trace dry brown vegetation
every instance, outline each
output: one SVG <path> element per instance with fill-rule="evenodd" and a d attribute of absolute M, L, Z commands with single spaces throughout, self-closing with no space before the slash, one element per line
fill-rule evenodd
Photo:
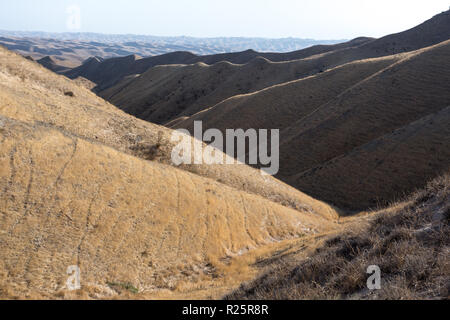
<path fill-rule="evenodd" d="M 309 115 L 300 119 L 282 133 L 285 138 L 280 148 L 281 159 L 279 177 L 290 184 L 320 199 L 333 203 L 338 206 L 357 210 L 375 206 L 379 203 L 385 203 L 423 186 L 425 182 L 447 169 L 450 164 L 449 115 L 446 109 L 450 104 L 450 92 L 447 85 L 450 81 L 450 66 L 447 62 L 450 56 L 450 40 L 441 44 L 424 49 L 368 78 L 322 106 Z M 309 150 L 306 152 L 291 153 L 291 150 Z M 321 185 L 325 189 L 317 190 L 316 185 Z M 341 191 L 348 194 L 343 197 Z"/>
<path fill-rule="evenodd" d="M 249 250 L 282 240 L 322 232 L 332 228 L 332 223 L 306 212 L 302 214 L 253 195 L 244 193 L 210 180 L 161 164 L 146 161 L 45 126 L 26 124 L 1 117 L 2 125 L 0 156 L 1 168 L 1 245 L 1 270 L 3 281 L 12 285 L 11 291 L 23 296 L 35 290 L 44 293 L 63 290 L 67 276 L 64 270 L 71 265 L 78 265 L 82 269 L 83 281 L 92 286 L 100 286 L 115 281 L 131 283 L 143 292 L 160 289 L 174 290 L 186 282 L 194 283 L 203 278 L 227 278 L 219 269 L 227 267 L 221 259 L 237 257 Z"/>
<path fill-rule="evenodd" d="M 301 78 L 318 72 L 315 62 L 311 60 L 298 60 L 274 63 L 260 56 L 248 63 L 243 65 L 233 64 L 229 62 L 221 62 L 211 65 L 204 64 L 159 66 L 152 68 L 143 74 L 132 80 L 125 79 L 126 85 L 122 82 L 100 93 L 100 95 L 126 112 L 142 119 L 156 123 L 163 124 L 184 116 L 190 116 L 237 94 L 243 94 L 260 90 L 270 86 Z"/>
<path fill-rule="evenodd" d="M 297 253 L 291 253 L 265 262 L 260 260 L 260 265 L 265 265 L 266 271 L 258 279 L 244 285 L 225 297 L 229 299 L 450 299 L 450 174 L 434 179 L 424 190 L 417 192 L 405 202 L 394 205 L 388 209 L 382 210 L 369 217 L 366 223 L 351 224 L 349 230 L 324 242 L 316 251 L 307 258 Z M 369 291 L 366 286 L 366 280 L 369 276 L 366 271 L 369 265 L 378 265 L 381 270 L 381 290 Z"/>

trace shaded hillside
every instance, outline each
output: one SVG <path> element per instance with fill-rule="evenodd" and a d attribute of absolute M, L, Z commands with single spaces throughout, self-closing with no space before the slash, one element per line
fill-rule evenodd
<path fill-rule="evenodd" d="M 357 60 L 386 56 L 422 48 L 448 40 L 450 36 L 450 13 L 446 12 L 436 16 L 419 26 L 399 34 L 390 35 L 380 39 L 363 41 L 355 46 L 346 47 L 296 60 L 284 62 L 274 63 L 262 57 L 257 57 L 243 65 L 220 62 L 209 66 L 202 64 L 191 65 L 183 67 L 177 66 L 170 69 L 166 67 L 167 75 L 158 70 L 149 70 L 131 81 L 127 80 L 99 94 L 127 112 L 142 119 L 161 124 L 173 124 L 172 120 L 178 122 L 183 119 L 214 105 L 232 96 L 254 92 L 271 86 L 317 74 L 340 65 Z M 233 61 L 230 56 L 226 59 Z M 289 59 L 295 58 L 291 55 Z"/>
<path fill-rule="evenodd" d="M 107 89 L 127 76 L 135 74 L 142 74 L 152 67 L 159 65 L 178 64 L 193 64 L 201 62 L 208 64 L 213 64 L 224 61 L 236 64 L 244 64 L 260 56 L 275 61 L 286 61 L 304 58 L 316 54 L 358 45 L 373 40 L 370 38 L 359 38 L 345 43 L 334 45 L 320 45 L 305 49 L 288 53 L 262 53 L 252 50 L 248 50 L 240 52 L 198 56 L 189 52 L 176 52 L 144 58 L 137 61 L 129 57 L 125 57 L 108 59 L 98 66 L 82 65 L 69 71 L 64 73 L 67 77 L 74 78 L 80 76 L 84 77 L 94 82 L 99 86 L 96 89 L 97 92 Z"/>
<path fill-rule="evenodd" d="M 449 270 L 450 228 L 450 176 L 447 174 L 429 183 L 425 189 L 417 192 L 407 199 L 406 203 L 398 204 L 377 213 L 366 222 L 351 226 L 345 233 L 327 240 L 312 254 L 305 256 L 303 248 L 293 248 L 294 253 L 289 253 L 259 263 L 266 266 L 262 276 L 227 295 L 227 299 L 272 300 L 342 299 L 406 300 L 429 299 L 441 299 L 448 300 L 450 296 Z M 368 291 L 366 281 L 369 276 L 366 272 L 369 265 L 378 265 L 381 271 L 381 290 Z"/>
<path fill-rule="evenodd" d="M 80 266 L 83 289 L 78 294 L 85 298 L 103 298 L 117 295 L 114 284 L 122 283 L 151 298 L 161 293 L 180 294 L 206 288 L 228 288 L 239 280 L 253 276 L 245 256 L 256 250 L 270 252 L 280 241 L 312 235 L 335 229 L 337 225 L 327 218 L 337 217 L 335 211 L 327 205 L 311 198 L 270 177 L 263 177 L 259 171 L 244 165 L 173 167 L 169 161 L 172 148 L 170 141 L 171 130 L 141 121 L 124 113 L 73 82 L 0 47 L 0 297 L 5 298 L 23 297 L 46 298 L 65 297 L 75 293 L 66 292 L 67 268 L 72 265 Z"/>
<path fill-rule="evenodd" d="M 296 186 L 301 190 L 305 190 L 310 194 L 329 201 L 341 207 L 356 209 L 372 207 L 373 208 L 387 203 L 413 191 L 427 180 L 446 170 L 450 167 L 450 106 L 442 110 L 407 125 L 353 150 L 349 153 L 324 163 L 319 166 L 286 179 L 292 184 Z"/>
<path fill-rule="evenodd" d="M 352 62 L 306 78 L 275 85 L 253 93 L 234 96 L 219 103 L 184 120 L 180 118 L 177 123 L 169 124 L 171 128 L 185 128 L 193 132 L 194 121 L 202 121 L 205 129 L 216 128 L 224 132 L 228 128 L 240 128 L 244 129 L 257 128 L 274 128 L 282 130 L 292 125 L 293 120 L 303 118 L 324 104 L 336 97 L 344 91 L 370 76 L 404 58 L 404 55 L 395 55 L 381 58 Z"/>
<path fill-rule="evenodd" d="M 195 55 L 188 52 L 175 52 L 158 56 L 143 58 L 133 55 L 103 60 L 95 59 L 96 60 L 89 59 L 80 66 L 62 74 L 73 79 L 81 76 L 97 84 L 95 91 L 100 91 L 112 86 L 125 77 L 130 75 L 143 73 L 150 68 L 156 65 L 174 64 L 181 63 L 188 63 Z"/>
<path fill-rule="evenodd" d="M 375 205 L 377 200 L 390 200 L 403 193 L 422 186 L 424 179 L 431 178 L 450 165 L 448 153 L 450 143 L 447 129 L 450 125 L 448 114 L 439 112 L 450 105 L 450 92 L 448 85 L 450 81 L 450 40 L 442 44 L 423 50 L 363 81 L 322 106 L 309 115 L 300 119 L 280 134 L 285 137 L 280 147 L 282 158 L 280 162 L 280 177 L 297 187 L 303 187 L 303 191 L 317 195 L 317 176 L 330 160 L 344 155 L 350 162 L 328 175 L 328 184 L 322 184 L 321 199 L 338 203 L 342 206 L 358 209 Z M 415 140 L 407 135 L 398 141 L 399 146 L 392 151 L 402 151 L 397 157 L 383 163 L 391 147 L 371 149 L 370 153 L 360 157 L 353 157 L 352 150 L 410 124 L 433 113 L 439 114 L 434 121 L 440 125 L 422 127 L 421 136 L 429 139 Z M 338 196 L 330 198 L 327 189 L 341 195 L 339 188 L 346 179 L 351 179 L 360 186 L 347 185 L 347 191 L 354 194 L 354 197 L 345 196 L 337 200 Z M 302 171 L 311 170 L 311 177 L 305 180 L 300 179 Z M 432 144 L 439 152 L 433 151 Z M 298 179 L 290 180 L 298 174 Z M 359 197 L 351 191 L 359 192 Z M 396 142 L 390 142 L 394 148 Z M 398 140 L 393 136 L 392 141 Z M 305 186 L 309 180 L 309 187 Z M 382 146 L 376 143 L 375 147 Z M 370 172 L 371 176 L 364 175 Z"/>
<path fill-rule="evenodd" d="M 56 73 L 67 71 L 69 68 L 59 65 L 57 61 L 56 61 L 52 58 L 49 56 L 44 57 L 44 58 L 37 60 L 37 62 L 46 68 L 54 72 L 58 72 Z"/>
<path fill-rule="evenodd" d="M 409 30 L 402 32 L 386 36 L 375 41 L 366 43 L 361 46 L 361 49 L 370 50 L 375 52 L 375 54 L 393 54 L 401 52 L 407 52 L 434 45 L 450 38 L 450 10 L 449 10 L 436 15 L 429 20 Z"/>
<path fill-rule="evenodd" d="M 449 134 L 450 120 L 445 109 L 450 103 L 450 40 L 441 44 L 414 52 L 378 59 L 373 59 L 350 63 L 315 76 L 269 88 L 252 94 L 233 97 L 207 110 L 173 124 L 174 128 L 187 128 L 192 130 L 193 120 L 203 120 L 203 128 L 218 128 L 222 130 L 229 128 L 281 128 L 280 167 L 278 178 L 315 197 L 341 207 L 354 210 L 377 206 L 422 186 L 425 180 L 433 177 L 450 166 L 448 151 L 450 147 Z M 418 137 L 413 132 L 420 132 Z"/>

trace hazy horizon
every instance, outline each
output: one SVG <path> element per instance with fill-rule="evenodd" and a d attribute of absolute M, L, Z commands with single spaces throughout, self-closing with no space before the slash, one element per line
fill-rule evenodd
<path fill-rule="evenodd" d="M 239 37 L 270 38 L 274 39 L 285 38 L 297 38 L 322 40 L 341 39 L 350 39 L 360 36 L 380 37 L 392 33 L 400 32 L 416 25 L 443 11 L 448 10 L 448 1 L 436 0 L 431 2 L 416 1 L 395 1 L 381 0 L 377 2 L 365 0 L 345 0 L 341 1 L 319 0 L 305 0 L 301 1 L 289 0 L 272 1 L 268 0 L 253 0 L 245 1 L 231 0 L 226 3 L 215 3 L 205 0 L 194 0 L 188 3 L 180 1 L 168 1 L 164 2 L 139 0 L 116 0 L 112 6 L 111 1 L 99 0 L 94 2 L 85 0 L 72 1 L 41 0 L 37 7 L 35 1 L 27 0 L 19 0 L 12 2 L 1 2 L 0 7 L 0 30 L 17 31 L 24 31 L 88 33 L 148 35 L 166 37 L 177 37 L 181 36 L 203 38 Z"/>
<path fill-rule="evenodd" d="M 140 36 L 144 37 L 167 38 L 183 38 L 206 39 L 220 39 L 224 38 L 231 39 L 235 38 L 236 39 L 242 38 L 243 39 L 255 39 L 272 40 L 295 39 L 317 41 L 330 41 L 330 43 L 339 43 L 339 41 L 347 41 L 352 39 L 322 39 L 295 37 L 280 37 L 276 38 L 268 37 L 263 37 L 255 36 L 257 37 L 245 36 L 208 36 L 202 37 L 198 36 L 176 35 L 158 35 L 150 34 L 128 33 L 111 33 L 83 31 L 54 31 L 32 30 L 26 30 L 0 29 L 0 32 L 9 33 L 21 33 L 25 34 L 29 33 L 58 34 L 71 34 L 75 35 L 80 34 L 85 34 L 113 36 Z"/>

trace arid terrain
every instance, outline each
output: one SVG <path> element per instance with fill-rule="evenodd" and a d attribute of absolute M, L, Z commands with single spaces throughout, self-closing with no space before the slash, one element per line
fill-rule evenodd
<path fill-rule="evenodd" d="M 333 208 L 302 193 L 270 177 L 263 177 L 259 171 L 243 165 L 229 166 L 194 166 L 180 169 L 170 166 L 170 130 L 133 118 L 105 102 L 86 89 L 15 54 L 1 49 L 1 109 L 2 226 L 1 243 L 3 292 L 18 295 L 50 294 L 56 287 L 63 291 L 66 267 L 77 264 L 84 270 L 83 277 L 98 294 L 112 294 L 106 289 L 108 282 L 131 283 L 142 290 L 167 290 L 178 288 L 180 293 L 198 290 L 209 283 L 213 288 L 226 279 L 217 275 L 232 266 L 234 257 L 240 260 L 248 251 L 264 247 L 266 251 L 280 241 L 305 236 L 311 236 L 334 229 L 337 213 Z M 13 253 L 19 249 L 24 254 L 19 257 Z M 151 149 L 159 144 L 154 154 Z"/>
<path fill-rule="evenodd" d="M 115 51 L 113 57 L 93 52 L 106 48 L 94 42 L 61 55 L 44 53 L 39 59 L 28 57 L 27 48 L 0 48 L 0 297 L 10 299 L 436 299 L 449 298 L 450 279 L 448 225 L 449 218 L 450 120 L 450 12 L 446 11 L 409 30 L 377 39 L 363 37 L 337 44 L 318 45 L 290 52 L 258 52 L 254 50 L 226 53 L 170 50 L 159 55 L 128 46 L 124 52 Z M 193 130 L 194 121 L 202 121 L 204 129 L 280 129 L 280 170 L 275 177 L 260 174 L 260 165 L 183 164 L 178 166 L 171 161 L 175 129 Z M 365 289 L 366 266 L 378 264 L 386 274 L 383 290 L 373 293 Z M 71 292 L 66 283 L 68 266 L 80 267 L 82 289 Z M 60 38 L 38 44 L 46 48 L 80 46 L 79 40 Z M 235 150 L 216 151 L 222 159 L 232 159 Z M 12 46 L 25 40 L 2 38 Z"/>

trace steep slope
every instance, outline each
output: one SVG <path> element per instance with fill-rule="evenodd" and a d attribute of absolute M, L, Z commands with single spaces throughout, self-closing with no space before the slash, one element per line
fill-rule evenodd
<path fill-rule="evenodd" d="M 91 92 L 76 85 L 65 77 L 55 75 L 42 67 L 6 50 L 0 48 L 0 98 L 0 113 L 4 116 L 26 122 L 39 122 L 54 126 L 81 138 L 104 144 L 131 155 L 172 165 L 171 154 L 175 143 L 171 141 L 172 131 L 168 129 L 139 120 L 128 115 L 101 99 Z M 261 175 L 259 171 L 248 167 L 242 164 L 230 165 L 196 165 L 181 165 L 182 169 L 219 181 L 239 190 L 256 194 L 292 208 L 309 208 L 316 213 L 327 216 L 334 215 L 335 211 L 327 205 L 315 200 L 271 177 Z"/>
<path fill-rule="evenodd" d="M 432 178 L 450 166 L 448 150 L 450 150 L 449 132 L 446 128 L 450 127 L 448 115 L 444 110 L 450 103 L 450 64 L 450 40 L 437 45 L 405 54 L 350 63 L 315 76 L 269 88 L 252 94 L 233 97 L 191 117 L 171 123 L 174 128 L 187 128 L 191 130 L 195 120 L 203 120 L 203 127 L 224 130 L 228 128 L 278 128 L 282 130 L 280 136 L 280 172 L 278 178 L 313 196 L 341 207 L 353 210 L 364 209 L 388 202 L 423 185 L 426 179 Z M 417 126 L 421 126 L 420 137 L 411 136 Z M 437 125 L 428 126 L 428 120 Z"/>
<path fill-rule="evenodd" d="M 74 265 L 80 266 L 84 297 L 99 298 L 114 295 L 118 283 L 126 284 L 151 297 L 163 290 L 168 294 L 178 294 L 201 288 L 226 287 L 252 274 L 245 256 L 256 250 L 271 252 L 280 241 L 309 235 L 313 236 L 336 228 L 335 223 L 325 218 L 336 214 L 332 208 L 297 191 L 272 178 L 262 177 L 258 171 L 244 165 L 183 167 L 175 169 L 168 160 L 172 146 L 169 142 L 170 130 L 132 118 L 71 81 L 0 47 L 0 297 L 66 297 L 67 267 Z M 156 154 L 145 148 L 159 144 Z"/>
<path fill-rule="evenodd" d="M 281 175 L 286 176 L 307 170 L 333 158 L 351 151 L 355 147 L 359 146 L 432 113 L 437 112 L 450 104 L 450 93 L 448 85 L 450 81 L 450 40 L 438 45 L 421 50 L 401 61 L 364 80 L 344 92 L 336 98 L 321 106 L 312 113 L 296 121 L 288 128 L 283 131 L 284 140 L 281 146 L 281 153 L 287 154 L 291 150 L 308 150 L 307 154 L 292 154 L 283 162 Z"/>
<path fill-rule="evenodd" d="M 138 58 L 134 55 L 123 57 L 113 58 L 99 61 L 94 64 L 89 60 L 78 67 L 63 73 L 63 74 L 72 79 L 81 76 L 90 80 L 97 84 L 97 86 L 94 90 L 98 92 L 112 86 L 127 76 L 135 74 L 140 74 L 152 67 L 157 65 L 161 65 L 183 63 L 187 63 L 197 56 L 188 52 L 174 52 L 146 58 Z"/>
<path fill-rule="evenodd" d="M 126 79 L 115 86 L 100 93 L 102 97 L 116 105 L 126 112 L 140 118 L 154 123 L 170 125 L 171 121 L 181 117 L 188 117 L 207 108 L 215 105 L 235 95 L 258 91 L 271 86 L 284 83 L 310 75 L 318 73 L 314 60 L 298 60 L 286 62 L 273 63 L 263 58 L 259 57 L 244 65 L 237 65 L 226 62 L 222 62 L 209 66 L 204 64 L 161 66 L 155 67 L 140 76 Z"/>
<path fill-rule="evenodd" d="M 339 206 L 357 210 L 363 208 L 376 207 L 390 202 L 414 191 L 428 180 L 445 171 L 450 167 L 450 106 L 407 125 L 353 150 L 349 153 L 335 158 L 314 168 L 290 177 L 288 181 L 302 190 L 306 190 L 312 195 L 329 201 Z"/>
<path fill-rule="evenodd" d="M 344 91 L 368 77 L 404 58 L 404 54 L 381 58 L 357 61 L 340 66 L 319 74 L 301 79 L 280 84 L 249 94 L 238 95 L 225 100 L 184 120 L 180 119 L 175 123 L 167 125 L 173 128 L 186 128 L 192 132 L 194 121 L 202 121 L 205 129 L 216 128 L 224 132 L 228 128 L 240 128 L 244 129 L 257 128 L 274 128 L 282 130 L 292 125 L 294 119 L 300 119 L 306 116 L 322 105 L 336 97 Z"/>
<path fill-rule="evenodd" d="M 76 265 L 82 270 L 82 284 L 105 291 L 106 283 L 118 282 L 131 283 L 142 291 L 177 287 L 183 283 L 200 279 L 206 269 L 212 272 L 223 264 L 220 260 L 273 242 L 327 230 L 331 225 L 326 220 L 281 206 L 257 196 L 238 191 L 211 180 L 168 166 L 130 156 L 100 144 L 90 142 L 67 133 L 41 125 L 31 125 L 1 117 L 0 148 L 0 213 L 0 275 L 2 285 L 23 296 L 35 292 L 52 295 L 65 288 L 67 266 Z"/>

